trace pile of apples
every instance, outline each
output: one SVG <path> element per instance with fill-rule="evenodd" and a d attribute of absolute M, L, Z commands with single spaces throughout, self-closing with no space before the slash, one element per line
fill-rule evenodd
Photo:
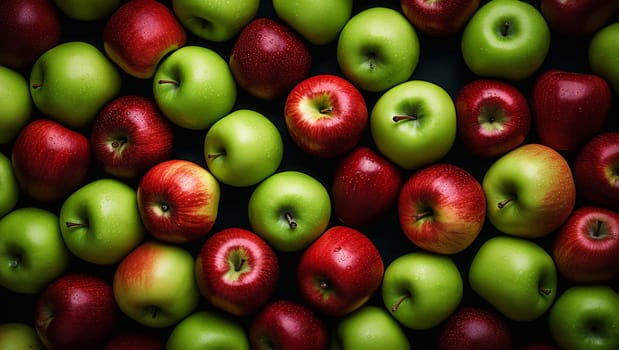
<path fill-rule="evenodd" d="M 0 349 L 212 349 L 619 349 L 619 1 L 419 0 L 384 1 L 318 0 L 157 1 L 153 0 L 1 0 L 0 11 Z"/>

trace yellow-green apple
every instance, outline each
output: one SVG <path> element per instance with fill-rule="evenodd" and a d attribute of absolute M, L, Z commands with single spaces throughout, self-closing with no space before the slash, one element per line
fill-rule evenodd
<path fill-rule="evenodd" d="M 62 238 L 57 215 L 49 210 L 35 207 L 21 207 L 12 211 L 0 219 L 0 257 L 2 265 L 0 272 L 0 285 L 14 292 L 29 294 L 39 293 L 45 286 L 65 272 L 68 268 L 71 261 L 71 255 Z"/>
<path fill-rule="evenodd" d="M 57 7 L 68 17 L 80 21 L 98 21 L 106 19 L 109 16 L 121 5 L 122 0 L 93 0 L 89 1 L 75 0 L 53 0 Z"/>
<path fill-rule="evenodd" d="M 207 235 L 214 225 L 218 214 L 221 191 L 218 181 L 208 170 L 193 161 L 178 159 L 172 159 L 157 164 L 150 169 L 142 176 L 137 189 L 137 203 L 141 219 L 147 230 L 156 238 L 162 241 L 173 243 L 186 243 L 194 241 Z"/>
<path fill-rule="evenodd" d="M 272 247 L 258 235 L 251 231 L 240 227 L 230 227 L 216 232 L 205 240 L 197 254 L 195 266 L 195 277 L 202 296 L 214 306 L 230 314 L 237 316 L 246 316 L 254 313 L 265 304 L 273 294 L 277 286 L 280 271 L 278 258 Z"/>
<path fill-rule="evenodd" d="M 533 75 L 543 64 L 550 49 L 550 30 L 543 16 L 534 5 L 524 1 L 516 0 L 496 0 L 484 3 L 471 17 L 464 28 L 461 40 L 461 51 L 465 64 L 476 76 L 489 77 L 514 81 L 520 81 Z"/>
<path fill-rule="evenodd" d="M 540 244 L 528 239 L 503 235 L 497 235 L 485 241 L 476 252 L 469 266 L 468 277 L 470 288 L 502 314 L 511 320 L 525 322 L 536 320 L 546 313 L 551 306 L 557 294 L 558 277 L 555 264 L 550 254 Z"/>
<path fill-rule="evenodd" d="M 31 120 L 32 106 L 32 101 L 28 84 L 24 76 L 19 72 L 13 69 L 0 65 L 0 144 L 7 144 L 13 141 L 21 129 Z"/>
<path fill-rule="evenodd" d="M 28 323 L 13 321 L 8 321 L 0 324 L 0 349 L 7 350 L 20 350 L 24 349 L 35 350 L 45 350 L 45 347 L 41 341 L 33 325 Z"/>
<path fill-rule="evenodd" d="M 576 200 L 576 189 L 571 169 L 567 161 L 560 153 L 545 145 L 534 143 L 527 143 L 503 155 L 490 164 L 483 177 L 482 184 L 487 201 L 487 218 L 494 227 L 506 234 L 529 238 L 537 238 L 548 235 L 559 227 L 567 218 L 574 208 Z"/>
<path fill-rule="evenodd" d="M 96 264 L 116 264 L 127 254 L 142 242 L 146 233 L 138 208 L 136 190 L 129 185 L 119 180 L 111 178 L 99 178 L 81 187 L 68 196 L 60 208 L 59 221 L 63 239 L 70 251 L 79 258 L 85 261 Z"/>
<path fill-rule="evenodd" d="M 457 118 L 457 137 L 467 150 L 475 156 L 486 158 L 491 158 L 499 156 L 523 144 L 527 137 L 531 128 L 531 114 L 528 100 L 518 87 L 510 83 L 495 79 L 475 79 L 461 87 L 454 101 Z"/>
<path fill-rule="evenodd" d="M 268 117 L 257 111 L 249 109 L 237 109 L 214 123 L 208 130 L 204 139 L 204 156 L 208 168 L 219 181 L 227 185 L 238 187 L 253 186 L 276 172 L 283 160 L 284 145 L 282 137 L 278 128 Z"/>
<path fill-rule="evenodd" d="M 416 251 L 395 257 L 386 268 L 382 284 L 382 298 L 384 306 L 397 321 L 408 329 L 417 330 L 427 330 L 437 326 L 448 318 L 459 306 L 463 296 L 464 288 L 460 271 L 454 261 L 450 256 L 421 251 Z"/>
<path fill-rule="evenodd" d="M 588 56 L 589 67 L 592 73 L 603 77 L 613 88 L 616 95 L 619 95 L 619 65 L 617 65 L 613 58 L 619 56 L 619 23 L 612 23 L 603 27 L 595 33 L 589 42 L 588 52 Z"/>
<path fill-rule="evenodd" d="M 18 183 L 13 170 L 10 158 L 3 153 L 0 153 L 0 218 L 15 208 L 20 198 L 20 192 Z"/>
<path fill-rule="evenodd" d="M 383 278 L 384 266 L 379 250 L 365 234 L 357 229 L 345 226 L 332 226 L 302 252 L 297 268 L 297 285 L 303 300 L 316 310 L 325 315 L 339 317 L 350 313 L 358 309 L 366 303 L 380 286 Z"/>
<path fill-rule="evenodd" d="M 315 157 L 324 158 L 332 158 L 342 155 L 350 150 L 358 144 L 364 131 L 368 120 L 368 110 L 363 95 L 351 82 L 334 74 L 318 74 L 305 79 L 295 86 L 288 95 L 284 105 L 284 119 L 286 127 L 294 143 L 305 153 Z"/>
<path fill-rule="evenodd" d="M 211 349 L 250 350 L 248 335 L 239 320 L 228 315 L 211 310 L 203 310 L 194 312 L 176 324 L 169 334 L 165 346 L 165 350 L 188 350 Z"/>
<path fill-rule="evenodd" d="M 295 252 L 303 250 L 323 233 L 329 224 L 331 213 L 331 202 L 328 191 L 320 181 L 311 175 L 299 171 L 289 170 L 273 174 L 257 185 L 252 192 L 248 201 L 248 220 L 253 231 L 259 235 L 278 251 Z"/>
<path fill-rule="evenodd" d="M 500 349 L 509 350 L 513 348 L 513 338 L 512 331 L 509 324 L 503 316 L 492 309 L 480 306 L 462 306 L 452 313 L 438 329 L 436 343 L 438 350 L 464 349 Z"/>
<path fill-rule="evenodd" d="M 467 248 L 476 240 L 484 225 L 486 216 L 486 201 L 484 192 L 479 181 L 464 168 L 450 163 L 437 163 L 422 168 L 412 173 L 402 186 L 398 199 L 398 213 L 400 225 L 403 232 L 409 240 L 422 249 L 435 253 L 444 254 L 456 254 Z"/>
<path fill-rule="evenodd" d="M 551 29 L 564 36 L 584 37 L 595 33 L 610 21 L 619 9 L 619 2 L 616 0 L 597 0 L 593 1 L 583 0 L 570 1 L 558 0 L 540 0 L 539 5 L 540 11 Z"/>
<path fill-rule="evenodd" d="M 28 196 L 38 201 L 50 202 L 62 199 L 83 184 L 87 178 L 91 163 L 91 148 L 89 139 L 82 133 L 68 128 L 55 121 L 43 118 L 37 118 L 26 125 L 18 135 L 13 145 L 11 158 L 14 173 L 22 191 Z"/>
<path fill-rule="evenodd" d="M 409 171 L 437 161 L 447 155 L 456 139 L 457 132 L 455 107 L 452 98 L 444 88 L 432 82 L 420 80 L 412 80 L 397 85 L 382 94 L 373 106 L 370 117 L 370 127 L 372 139 L 381 153 L 400 167 Z"/>
<path fill-rule="evenodd" d="M 163 328 L 173 326 L 192 313 L 199 303 L 200 293 L 194 275 L 194 268 L 195 260 L 189 251 L 179 246 L 153 240 L 142 243 L 132 251 L 117 265 L 113 278 L 113 289 L 115 299 L 121 311 L 131 319 L 144 326 L 154 328 Z"/>
<path fill-rule="evenodd" d="M 104 50 L 110 59 L 124 71 L 134 77 L 144 79 L 152 78 L 156 68 L 162 58 L 176 49 L 185 45 L 187 41 L 187 36 L 184 28 L 172 10 L 163 3 L 153 0 L 130 0 L 118 7 L 107 19 L 103 29 L 103 42 Z"/>
<path fill-rule="evenodd" d="M 268 303 L 251 320 L 249 326 L 249 336 L 251 348 L 257 350 L 284 349 L 311 350 L 327 350 L 329 345 L 329 333 L 326 322 L 321 317 L 305 304 L 298 301 L 283 299 L 279 299 Z"/>
<path fill-rule="evenodd" d="M 90 349 L 98 347 L 111 336 L 119 320 L 119 313 L 115 302 L 111 283 L 102 277 L 89 273 L 72 273 L 61 276 L 46 287 L 37 297 L 34 314 L 34 322 L 35 328 L 42 342 L 47 349 L 69 350 Z"/>
<path fill-rule="evenodd" d="M 609 282 L 619 277 L 619 213 L 602 207 L 583 206 L 574 209 L 564 224 L 559 228 L 554 236 L 551 253 L 560 275 L 571 282 L 582 283 L 602 283 Z"/>
<path fill-rule="evenodd" d="M 206 47 L 190 45 L 178 49 L 163 59 L 156 69 L 153 79 L 153 94 L 158 106 L 166 117 L 175 124 L 181 127 L 194 130 L 206 130 L 216 121 L 232 111 L 236 101 L 237 93 L 236 83 L 226 60 L 215 51 Z"/>
<path fill-rule="evenodd" d="M 391 8 L 376 6 L 357 13 L 348 20 L 342 29 L 337 41 L 336 56 L 339 68 L 344 76 L 360 89 L 371 92 L 381 92 L 406 81 L 411 77 L 418 63 L 420 55 L 420 48 L 419 39 L 413 26 L 401 12 Z"/>
<path fill-rule="evenodd" d="M 400 0 L 400 6 L 403 13 L 411 22 L 417 31 L 430 36 L 439 37 L 445 37 L 454 35 L 462 30 L 470 18 L 476 11 L 480 5 L 481 0 Z"/>
<path fill-rule="evenodd" d="M 287 94 L 290 89 L 309 75 L 311 64 L 311 54 L 306 43 L 284 24 L 271 18 L 263 17 L 254 19 L 245 26 L 236 38 L 230 54 L 229 65 L 238 86 L 253 96 L 265 100 L 275 100 Z"/>
<path fill-rule="evenodd" d="M 165 341 L 168 334 L 162 334 L 154 330 L 143 329 L 139 328 L 135 329 L 131 328 L 122 329 L 120 326 L 116 328 L 121 328 L 114 333 L 105 344 L 103 350 L 165 350 Z"/>

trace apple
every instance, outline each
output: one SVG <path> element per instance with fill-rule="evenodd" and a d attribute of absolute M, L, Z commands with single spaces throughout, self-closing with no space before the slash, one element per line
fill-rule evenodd
<path fill-rule="evenodd" d="M 382 92 L 408 80 L 414 72 L 420 57 L 420 48 L 419 39 L 413 26 L 404 15 L 395 9 L 379 6 L 366 9 L 352 16 L 343 27 L 337 41 L 336 56 L 339 67 L 345 77 L 361 90 L 372 92 Z"/>
<path fill-rule="evenodd" d="M 199 1 L 197 0 L 173 0 L 173 11 L 179 20 L 187 30 L 198 37 L 209 41 L 220 42 L 224 42 L 230 40 L 240 32 L 242 28 L 250 22 L 257 15 L 260 3 L 260 0 L 249 0 L 229 2 Z"/>
<path fill-rule="evenodd" d="M 237 316 L 246 316 L 254 313 L 265 304 L 273 294 L 277 286 L 280 271 L 278 258 L 272 247 L 258 235 L 251 231 L 238 227 L 231 227 L 219 231 L 208 237 L 202 245 L 196 257 L 195 272 L 196 280 L 202 296 L 214 306 L 230 314 Z"/>
<path fill-rule="evenodd" d="M 528 238 L 538 238 L 548 235 L 559 227 L 567 218 L 574 208 L 576 199 L 575 185 L 570 166 L 565 158 L 555 150 L 542 144 L 530 143 L 520 146 L 496 159 L 486 170 L 482 182 L 487 204 L 487 218 L 495 228 L 506 234 Z"/>
<path fill-rule="evenodd" d="M 115 299 L 121 311 L 127 316 L 139 324 L 152 328 L 161 328 L 173 326 L 192 313 L 197 306 L 200 298 L 200 293 L 194 275 L 194 267 L 195 261 L 190 252 L 179 246 L 153 240 L 142 243 L 127 255 L 116 267 L 113 278 L 113 289 Z"/>
<path fill-rule="evenodd" d="M 619 345 L 619 294 L 609 286 L 604 284 L 594 284 L 592 285 L 576 285 L 569 287 L 559 296 L 549 312 L 548 327 L 553 338 L 561 349 L 617 349 Z"/>
<path fill-rule="evenodd" d="M 118 322 L 119 314 L 115 302 L 111 284 L 107 280 L 95 275 L 83 273 L 72 273 L 61 276 L 45 288 L 38 296 L 35 307 L 34 317 L 36 330 L 43 344 L 49 349 L 60 349 L 65 350 L 95 348 L 108 339 L 112 334 Z"/>
<path fill-rule="evenodd" d="M 93 21 L 104 20 L 114 12 L 121 4 L 122 0 L 93 0 L 89 1 L 77 0 L 52 0 L 64 14 L 70 18 L 80 21 Z"/>
<path fill-rule="evenodd" d="M 403 182 L 403 175 L 397 166 L 371 148 L 360 144 L 341 158 L 336 164 L 332 178 L 332 184 L 330 190 L 333 211 L 338 220 L 344 225 L 356 227 L 371 223 L 391 209 L 395 207 Z"/>
<path fill-rule="evenodd" d="M 379 251 L 372 241 L 361 231 L 347 226 L 332 226 L 302 252 L 297 268 L 297 285 L 302 297 L 309 305 L 322 314 L 335 317 L 347 315 L 363 306 L 380 286 L 383 278 L 384 266 L 382 258 Z"/>
<path fill-rule="evenodd" d="M 527 137 L 531 128 L 531 113 L 528 100 L 520 90 L 512 84 L 504 81 L 493 79 L 475 79 L 459 89 L 454 101 L 457 118 L 457 138 L 473 156 L 485 158 L 492 158 L 502 155 L 523 144 Z"/>
<path fill-rule="evenodd" d="M 29 324 L 21 322 L 5 322 L 0 324 L 0 349 L 7 350 L 20 350 L 24 349 L 37 350 L 44 350 L 45 348 L 41 342 L 37 333 L 33 326 Z"/>
<path fill-rule="evenodd" d="M 438 328 L 438 334 L 436 342 L 438 350 L 461 349 L 503 349 L 507 350 L 513 348 L 513 341 L 512 330 L 504 317 L 493 310 L 484 307 L 474 306 L 463 306 L 450 315 L 446 321 Z"/>
<path fill-rule="evenodd" d="M 550 45 L 550 30 L 543 16 L 535 6 L 527 2 L 518 0 L 496 0 L 485 3 L 473 14 L 463 30 L 461 41 L 461 53 L 466 65 L 476 76 L 489 77 L 513 81 L 520 81 L 533 75 L 542 65 L 549 51 Z"/>
<path fill-rule="evenodd" d="M 3 34 L 0 38 L 0 65 L 19 70 L 29 67 L 44 52 L 60 43 L 62 39 L 62 27 L 58 11 L 51 0 L 14 0 L 12 1 L 1 1 L 0 6 L 0 11 L 3 15 L 3 20 L 0 24 L 0 30 Z"/>
<path fill-rule="evenodd" d="M 113 336 L 111 336 L 102 350 L 165 350 L 165 342 L 163 336 L 155 334 L 155 332 L 148 332 L 137 329 L 125 329 L 117 331 Z"/>
<path fill-rule="evenodd" d="M 197 311 L 189 315 L 174 326 L 167 339 L 165 347 L 166 350 L 188 350 L 209 349 L 250 350 L 248 335 L 246 331 L 238 320 L 225 314 L 210 310 L 206 311 Z"/>
<path fill-rule="evenodd" d="M 569 36 L 585 36 L 593 34 L 609 22 L 619 8 L 619 3 L 615 0 L 606 0 L 590 1 L 582 0 L 574 1 L 552 0 L 541 0 L 539 5 L 540 11 L 546 20 L 551 29 L 562 35 Z"/>
<path fill-rule="evenodd" d="M 19 186 L 15 177 L 10 158 L 3 153 L 0 153 L 0 218 L 14 209 L 18 202 L 20 197 Z"/>
<path fill-rule="evenodd" d="M 542 247 L 535 242 L 524 238 L 501 235 L 492 237 L 484 242 L 475 254 L 469 266 L 468 278 L 470 287 L 474 292 L 490 304 L 503 315 L 511 320 L 522 322 L 528 322 L 540 318 L 551 306 L 557 294 L 557 286 L 558 280 L 556 266 L 550 254 Z"/>
<path fill-rule="evenodd" d="M 179 159 L 172 159 L 157 164 L 150 169 L 142 176 L 137 189 L 137 202 L 140 216 L 145 227 L 156 239 L 171 243 L 186 243 L 194 241 L 207 235 L 214 225 L 218 214 L 221 191 L 219 183 L 209 171 L 195 162 Z"/>
<path fill-rule="evenodd" d="M 248 220 L 253 231 L 259 235 L 278 251 L 289 252 L 297 252 L 304 249 L 321 235 L 328 227 L 331 216 L 331 201 L 326 187 L 319 180 L 308 174 L 293 170 L 289 170 L 273 174 L 257 185 L 252 192 L 248 201 Z"/>
<path fill-rule="evenodd" d="M 145 79 L 152 78 L 156 68 L 162 58 L 176 49 L 185 45 L 187 38 L 184 28 L 172 10 L 165 5 L 155 0 L 130 0 L 118 7 L 107 19 L 103 31 L 103 44 L 104 50 L 110 59 L 120 67 L 123 71 L 136 78 Z"/>
<path fill-rule="evenodd" d="M 71 259 L 71 255 L 62 238 L 57 215 L 49 210 L 35 207 L 21 207 L 12 211 L 0 219 L 0 258 L 2 263 L 0 271 L 0 285 L 15 293 L 34 294 L 39 293 L 49 283 L 61 275 L 68 269 Z"/>
<path fill-rule="evenodd" d="M 326 45 L 336 40 L 344 26 L 351 17 L 353 9 L 353 0 L 342 0 L 336 1 L 322 0 L 318 1 L 314 0 L 288 1 L 284 0 L 273 0 L 272 3 L 276 16 L 291 27 L 304 38 L 314 45 Z"/>
<path fill-rule="evenodd" d="M 578 283 L 598 283 L 609 282 L 619 277 L 619 213 L 605 208 L 589 206 L 575 208 L 564 224 L 559 228 L 554 237 L 551 253 L 560 275 L 570 281 Z"/>
<path fill-rule="evenodd" d="M 287 94 L 290 89 L 309 75 L 311 64 L 311 54 L 305 42 L 283 24 L 270 18 L 264 17 L 254 19 L 243 28 L 234 42 L 229 59 L 229 65 L 238 86 L 256 98 L 264 100 L 275 100 Z"/>
<path fill-rule="evenodd" d="M 224 184 L 236 187 L 246 187 L 255 185 L 276 172 L 283 160 L 284 145 L 282 137 L 278 128 L 271 120 L 261 113 L 250 109 L 237 109 L 214 123 L 206 133 L 203 149 L 207 167 L 217 179 Z"/>
<path fill-rule="evenodd" d="M 310 308 L 298 301 L 279 299 L 268 303 L 251 320 L 249 324 L 249 336 L 251 348 L 257 350 L 284 349 L 309 350 L 323 350 L 328 349 L 329 341 L 329 332 L 326 324 L 323 319 Z"/>
<path fill-rule="evenodd" d="M 400 167 L 406 170 L 413 170 L 440 160 L 450 151 L 457 135 L 456 114 L 454 103 L 450 95 L 440 86 L 432 82 L 420 80 L 412 80 L 397 85 L 380 95 L 373 107 L 370 116 L 370 129 L 372 138 L 378 150 L 386 157 Z"/>
<path fill-rule="evenodd" d="M 45 202 L 50 202 L 62 199 L 83 184 L 87 178 L 91 163 L 91 149 L 89 140 L 84 134 L 70 129 L 52 120 L 41 118 L 29 122 L 18 135 L 12 147 L 12 161 L 13 171 L 23 193 L 35 200 Z"/>
<path fill-rule="evenodd" d="M 578 196 L 582 199 L 592 204 L 609 208 L 615 210 L 619 210 L 619 188 L 617 184 L 619 181 L 619 132 L 603 132 L 593 137 L 579 148 L 573 162 L 573 175 Z"/>
<path fill-rule="evenodd" d="M 588 53 L 588 61 L 591 72 L 604 78 L 613 88 L 616 95 L 619 96 L 619 67 L 612 58 L 619 56 L 619 23 L 612 23 L 603 27 L 595 33 L 589 42 Z"/>
<path fill-rule="evenodd" d="M 426 330 L 436 327 L 450 316 L 457 308 L 462 300 L 464 287 L 460 271 L 451 257 L 423 251 L 417 251 L 398 256 L 390 262 L 385 271 L 382 286 L 382 298 L 384 306 L 397 321 L 408 329 L 417 330 Z"/>
<path fill-rule="evenodd" d="M 28 83 L 22 74 L 15 70 L 4 66 L 0 66 L 0 101 L 0 144 L 7 144 L 13 141 L 21 129 L 31 120 L 32 104 Z"/>
<path fill-rule="evenodd" d="M 481 0 L 446 0 L 440 1 L 418 0 L 400 0 L 400 6 L 403 13 L 420 33 L 435 37 L 445 37 L 454 35 L 462 30 L 470 18 L 477 10 L 480 5 Z"/>

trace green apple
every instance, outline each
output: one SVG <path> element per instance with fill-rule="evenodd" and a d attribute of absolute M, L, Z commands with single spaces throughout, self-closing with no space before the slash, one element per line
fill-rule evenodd
<path fill-rule="evenodd" d="M 42 350 L 46 349 L 42 343 L 34 327 L 29 324 L 18 322 L 6 322 L 1 324 L 0 325 L 0 349 L 5 350 L 22 350 L 26 349 L 31 350 Z"/>
<path fill-rule="evenodd" d="M 156 69 L 153 79 L 153 90 L 155 101 L 165 116 L 175 124 L 184 128 L 196 130 L 206 130 L 216 121 L 231 111 L 236 101 L 237 93 L 236 83 L 227 62 L 216 52 L 208 48 L 197 46 L 185 46 L 178 49 L 164 59 Z M 212 2 L 203 2 L 207 5 Z"/>
<path fill-rule="evenodd" d="M 613 23 L 604 27 L 594 34 L 589 43 L 588 53 L 589 65 L 592 73 L 599 75 L 609 82 L 619 97 L 619 63 L 617 59 L 619 56 L 619 23 Z"/>
<path fill-rule="evenodd" d="M 416 330 L 425 330 L 435 327 L 449 317 L 459 305 L 463 296 L 463 281 L 459 270 L 455 263 L 449 256 L 419 251 L 405 254 L 395 258 L 387 267 L 384 274 L 382 288 L 382 297 L 384 305 L 401 324 L 408 328 Z"/>
<path fill-rule="evenodd" d="M 332 42 L 337 39 L 342 29 L 352 15 L 353 4 L 353 0 L 299 0 L 295 1 L 283 0 L 272 0 L 272 4 L 276 15 L 312 44 L 319 45 L 324 45 Z"/>
<path fill-rule="evenodd" d="M 142 241 L 146 231 L 142 223 L 138 209 L 136 189 L 118 180 L 110 178 L 102 178 L 86 184 L 68 196 L 62 205 L 60 210 L 59 219 L 62 236 L 67 246 L 73 254 L 83 260 L 97 264 L 114 264 L 118 262 Z"/>
<path fill-rule="evenodd" d="M 219 181 L 230 186 L 242 187 L 254 185 L 271 175 L 278 169 L 283 157 L 283 141 L 280 133 L 276 126 L 263 114 L 249 109 L 239 109 L 225 116 L 213 124 L 206 133 L 204 144 L 204 154 L 208 168 Z"/>
<path fill-rule="evenodd" d="M 394 9 L 382 7 L 373 7 L 362 11 L 351 17 L 342 29 L 339 36 L 336 50 L 337 62 L 343 74 L 347 78 L 360 89 L 372 92 L 381 92 L 409 79 L 414 71 L 419 60 L 420 52 L 419 40 L 415 30 L 412 25 L 402 13 Z"/>
<path fill-rule="evenodd" d="M 185 28 L 198 37 L 211 41 L 218 42 L 223 42 L 232 39 L 247 24 L 255 17 L 259 9 L 260 1 L 256 0 L 216 1 L 186 0 L 173 0 L 173 10 L 176 15 Z"/>
<path fill-rule="evenodd" d="M 14 140 L 19 132 L 28 122 L 31 119 L 32 105 L 28 83 L 22 74 L 10 68 L 0 65 L 0 144 L 6 144 Z"/>
<path fill-rule="evenodd" d="M 532 321 L 540 317 L 550 308 L 557 294 L 557 273 L 555 264 L 550 255 L 540 246 L 534 242 L 523 238 L 500 235 L 486 240 L 476 253 L 469 267 L 469 285 L 480 296 L 492 305 L 507 318 L 516 321 Z"/>
<path fill-rule="evenodd" d="M 411 348 L 409 341 L 406 335 L 398 322 L 383 308 L 372 305 L 366 305 L 338 320 L 332 338 L 331 350 L 349 349 L 364 350 L 381 350 L 385 349 L 394 350 L 407 350 Z"/>
<path fill-rule="evenodd" d="M 89 43 L 80 41 L 72 41 L 60 44 L 49 49 L 38 58 L 33 65 L 30 77 L 30 92 L 35 106 L 44 114 L 70 127 L 81 128 L 88 126 L 94 119 L 98 111 L 109 101 L 120 93 L 121 84 L 121 77 L 115 65 L 96 47 Z"/>
<path fill-rule="evenodd" d="M 14 173 L 10 158 L 3 153 L 0 153 L 0 218 L 12 210 L 13 210 L 17 203 L 20 195 L 18 183 Z"/>
<path fill-rule="evenodd" d="M 570 350 L 608 350 L 619 349 L 619 294 L 608 285 L 600 284 L 591 285 L 574 285 L 565 290 L 557 299 L 550 311 L 548 320 L 550 333 L 561 349 Z"/>
<path fill-rule="evenodd" d="M 492 0 L 481 6 L 473 15 L 463 30 L 461 42 L 461 50 L 465 63 L 472 72 L 479 76 L 499 78 L 517 81 L 527 78 L 540 68 L 549 52 L 550 44 L 550 30 L 544 18 L 537 8 L 527 2 L 518 0 Z"/>
<path fill-rule="evenodd" d="M 82 0 L 52 0 L 64 14 L 73 19 L 81 21 L 89 21 L 104 20 L 115 10 L 120 6 L 122 0 L 90 0 L 86 1 Z"/>
<path fill-rule="evenodd" d="M 242 325 L 235 320 L 224 314 L 214 311 L 198 311 L 188 316 L 176 325 L 172 330 L 167 340 L 166 346 L 166 350 L 189 350 L 208 349 L 231 350 L 250 350 L 248 337 Z"/>
<path fill-rule="evenodd" d="M 322 234 L 329 224 L 331 213 L 331 202 L 328 192 L 322 183 L 315 178 L 303 172 L 290 170 L 275 173 L 256 186 L 250 197 L 248 204 L 248 217 L 252 229 L 279 251 L 289 252 L 302 250 Z"/>
<path fill-rule="evenodd" d="M 31 207 L 22 207 L 12 211 L 0 219 L 0 284 L 8 289 L 19 293 L 30 294 L 38 293 L 50 282 L 62 274 L 67 268 L 71 259 L 71 255 L 62 238 L 57 216 L 48 210 Z"/>
<path fill-rule="evenodd" d="M 382 94 L 376 102 L 370 114 L 370 128 L 372 137 L 377 147 L 382 154 L 399 166 L 405 169 L 412 170 L 439 160 L 449 152 L 456 138 L 456 113 L 454 103 L 450 95 L 440 86 L 431 82 L 419 80 L 412 80 L 397 85 Z"/>

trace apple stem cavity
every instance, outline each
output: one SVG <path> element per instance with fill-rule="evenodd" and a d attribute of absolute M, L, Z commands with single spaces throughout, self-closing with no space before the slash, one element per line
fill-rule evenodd
<path fill-rule="evenodd" d="M 595 226 L 593 230 L 591 230 L 590 235 L 592 238 L 597 239 L 605 238 L 604 228 L 603 227 L 605 223 L 603 222 L 605 221 L 597 220 L 595 224 Z"/>
<path fill-rule="evenodd" d="M 506 21 L 505 21 L 501 27 L 500 34 L 504 37 L 510 36 L 512 33 L 512 25 L 510 22 Z"/>
<path fill-rule="evenodd" d="M 121 147 L 127 142 L 127 138 L 124 137 L 117 140 L 114 140 L 111 144 L 112 148 L 117 149 Z"/>
<path fill-rule="evenodd" d="M 242 258 L 239 259 L 238 258 L 234 267 L 235 268 L 235 272 L 238 272 L 242 270 L 244 265 L 246 261 L 246 259 Z"/>
<path fill-rule="evenodd" d="M 330 106 L 320 109 L 320 113 L 323 114 L 331 114 L 334 110 L 333 106 Z"/>
<path fill-rule="evenodd" d="M 33 89 L 37 89 L 41 87 L 42 87 L 43 84 L 41 83 L 33 83 L 32 86 Z"/>
<path fill-rule="evenodd" d="M 398 122 L 404 120 L 417 120 L 418 118 L 417 116 L 413 115 L 396 115 L 392 117 L 392 119 L 394 122 Z"/>
<path fill-rule="evenodd" d="M 9 266 L 10 269 L 16 269 L 20 264 L 23 258 L 22 255 L 14 255 L 10 261 Z"/>
<path fill-rule="evenodd" d="M 396 312 L 399 308 L 402 303 L 410 297 L 410 294 L 404 294 L 391 308 L 391 312 Z"/>
<path fill-rule="evenodd" d="M 292 216 L 292 214 L 288 212 L 285 212 L 284 215 L 291 229 L 295 229 L 298 225 L 297 223 Z"/>
<path fill-rule="evenodd" d="M 176 81 L 167 79 L 160 79 L 162 80 L 158 80 L 158 84 L 171 84 L 177 86 L 180 84 Z"/>
<path fill-rule="evenodd" d="M 547 296 L 551 294 L 553 290 L 546 288 L 539 287 L 541 288 L 539 289 L 542 294 Z"/>
<path fill-rule="evenodd" d="M 432 215 L 433 214 L 431 210 L 424 210 L 423 212 L 417 213 L 414 217 L 415 221 L 419 221 Z"/>
<path fill-rule="evenodd" d="M 513 198 L 507 198 L 497 203 L 497 207 L 500 209 L 504 208 L 504 207 L 512 201 L 515 199 Z"/>
<path fill-rule="evenodd" d="M 67 228 L 84 227 L 88 227 L 88 224 L 82 223 L 70 222 L 66 222 L 66 226 Z"/>

